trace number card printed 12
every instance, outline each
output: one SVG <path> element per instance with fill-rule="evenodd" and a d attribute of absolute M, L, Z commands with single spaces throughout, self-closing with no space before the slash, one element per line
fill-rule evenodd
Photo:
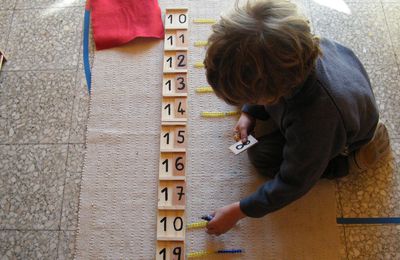
<path fill-rule="evenodd" d="M 244 151 L 254 145 L 258 142 L 252 135 L 249 135 L 247 139 L 248 139 L 247 142 L 243 143 L 241 142 L 243 141 L 239 141 L 229 147 L 230 150 L 236 155 Z"/>

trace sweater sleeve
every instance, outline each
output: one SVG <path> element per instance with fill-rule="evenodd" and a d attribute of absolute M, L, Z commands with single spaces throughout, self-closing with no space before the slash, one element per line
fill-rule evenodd
<path fill-rule="evenodd" d="M 299 119 L 294 119 L 288 125 L 284 134 L 286 141 L 283 151 L 283 161 L 275 178 L 265 183 L 254 193 L 240 201 L 240 208 L 247 216 L 257 218 L 279 209 L 298 199 L 310 190 L 320 178 L 329 163 L 332 154 L 339 154 L 345 143 L 345 131 L 341 120 L 337 117 L 321 113 L 312 119 L 315 123 L 306 127 L 303 121 Z M 332 123 L 332 118 L 337 121 Z"/>
<path fill-rule="evenodd" d="M 251 105 L 247 104 L 242 107 L 242 112 L 248 113 L 249 114 L 255 118 L 257 119 L 264 120 L 268 120 L 270 116 L 269 115 L 266 111 L 264 106 L 260 105 Z"/>

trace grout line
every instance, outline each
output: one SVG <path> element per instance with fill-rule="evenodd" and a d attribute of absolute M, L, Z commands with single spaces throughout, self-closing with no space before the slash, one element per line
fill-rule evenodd
<path fill-rule="evenodd" d="M 63 189 L 61 200 L 60 217 L 59 224 L 59 228 L 61 232 L 61 228 L 63 216 L 63 211 L 65 195 L 65 191 L 66 183 L 68 168 L 68 161 L 70 157 L 71 150 L 70 149 L 70 145 L 68 145 L 67 150 L 67 154 L 65 164 L 64 178 Z M 74 108 L 77 97 L 78 99 L 80 95 L 76 95 L 78 88 L 77 84 L 78 80 L 79 61 L 79 56 L 78 58 L 78 63 L 76 66 L 75 72 L 74 87 L 75 85 L 74 92 L 74 98 L 71 107 L 70 124 L 68 135 L 68 143 L 69 143 L 71 135 L 72 129 L 72 124 L 74 112 Z M 58 255 L 60 244 L 60 239 L 61 233 L 60 233 L 58 238 L 57 247 L 57 258 L 58 260 Z"/>
<path fill-rule="evenodd" d="M 13 72 L 55 72 L 60 71 L 58 72 L 70 71 L 74 71 L 76 65 L 75 65 L 72 67 L 65 68 L 59 69 L 34 69 L 20 70 L 6 69 L 3 71 L 4 73 Z M 6 54 L 7 56 L 7 53 Z"/>
<path fill-rule="evenodd" d="M 346 259 L 349 259 L 349 253 L 348 244 L 346 230 L 346 226 L 344 225 L 341 226 L 343 227 L 344 241 L 345 251 Z"/>
<path fill-rule="evenodd" d="M 385 10 L 384 5 L 384 4 L 381 0 L 380 2 L 381 6 L 385 21 L 386 27 L 388 31 L 390 41 L 391 49 L 393 56 L 395 60 L 395 64 L 397 65 L 398 71 L 398 75 L 400 75 L 400 66 L 399 61 L 400 57 L 398 57 L 396 53 L 394 43 L 393 45 L 392 34 L 389 25 Z M 390 4 L 394 4 L 392 3 L 387 3 Z"/>
<path fill-rule="evenodd" d="M 70 106 L 71 112 L 69 122 L 68 143 L 71 144 L 70 143 L 72 128 L 75 106 L 75 104 L 80 95 L 76 93 L 78 93 L 78 82 L 81 82 L 77 79 L 79 78 L 80 60 L 80 56 L 81 52 L 82 51 L 78 50 L 78 59 L 75 69 L 74 87 L 73 92 L 74 98 L 71 107 Z M 65 164 L 64 179 L 63 186 L 63 190 L 61 198 L 60 216 L 59 225 L 59 229 L 61 230 L 63 216 L 63 212 L 64 206 L 66 182 L 67 178 L 68 166 L 68 162 L 71 156 L 71 154 L 70 145 L 69 146 L 68 144 L 67 150 L 67 154 Z M 57 248 L 57 260 L 59 257 L 59 251 L 61 240 L 61 231 L 58 237 Z M 79 37 L 80 37 L 78 42 L 79 42 L 78 48 L 81 49 L 82 43 L 82 38 L 84 37 L 81 32 Z"/>
<path fill-rule="evenodd" d="M 336 190 L 338 194 L 339 199 L 338 203 L 340 204 L 336 205 L 339 207 L 340 211 L 340 217 L 342 218 L 344 217 L 343 208 L 342 202 L 342 198 L 339 185 L 339 181 L 337 178 L 335 181 L 336 186 Z"/>
<path fill-rule="evenodd" d="M 30 146 L 28 145 L 35 146 L 52 145 L 85 145 L 85 143 L 81 142 L 83 143 L 78 142 L 80 143 L 11 143 L 1 144 L 0 142 L 0 146 Z"/>
<path fill-rule="evenodd" d="M 73 229 L 35 229 L 13 228 L 2 228 L 1 227 L 0 232 L 5 231 L 10 231 L 27 232 L 35 231 L 40 232 L 59 232 L 63 231 L 74 232 L 77 230 Z"/>
<path fill-rule="evenodd" d="M 12 11 L 12 14 L 10 24 L 8 29 L 9 29 L 8 33 L 6 37 L 5 45 L 4 50 L 6 57 L 8 57 L 7 52 L 8 54 L 8 49 L 9 41 L 12 29 L 13 22 L 14 22 L 15 11 L 16 1 L 14 4 L 14 8 L 12 9 L 8 9 Z M 7 67 L 7 65 L 6 63 L 3 69 L 3 72 L 5 72 Z"/>
<path fill-rule="evenodd" d="M 84 3 L 83 5 L 70 5 L 62 6 L 44 7 L 37 7 L 17 8 L 17 6 L 15 6 L 14 10 L 19 11 L 39 10 L 48 9 L 68 9 L 76 8 L 85 7 Z"/>

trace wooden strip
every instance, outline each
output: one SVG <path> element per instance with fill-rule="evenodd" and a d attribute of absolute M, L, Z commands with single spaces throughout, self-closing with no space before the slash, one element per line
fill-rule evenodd
<path fill-rule="evenodd" d="M 208 41 L 195 41 L 194 44 L 195 47 L 203 47 L 208 45 Z"/>
<path fill-rule="evenodd" d="M 200 24 L 214 24 L 218 21 L 216 19 L 204 18 L 194 18 L 193 21 L 193 23 Z"/>

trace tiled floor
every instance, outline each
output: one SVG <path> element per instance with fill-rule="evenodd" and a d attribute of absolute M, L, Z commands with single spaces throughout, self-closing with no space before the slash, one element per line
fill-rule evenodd
<path fill-rule="evenodd" d="M 73 254 L 77 219 L 78 202 L 83 159 L 88 107 L 88 98 L 81 60 L 82 28 L 84 0 L 37 0 L 33 1 L 15 0 L 0 0 L 0 49 L 5 50 L 9 60 L 0 76 L 0 259 L 71 259 Z M 338 216 L 351 217 L 375 217 L 400 216 L 400 40 L 400 0 L 338 0 L 334 1 L 312 0 L 298 0 L 304 7 L 317 34 L 331 38 L 350 46 L 362 60 L 371 78 L 383 120 L 389 128 L 393 150 L 393 157 L 382 163 L 375 169 L 337 181 Z M 341 255 L 345 259 L 400 259 L 400 225 L 352 225 L 340 227 L 342 243 Z"/>

